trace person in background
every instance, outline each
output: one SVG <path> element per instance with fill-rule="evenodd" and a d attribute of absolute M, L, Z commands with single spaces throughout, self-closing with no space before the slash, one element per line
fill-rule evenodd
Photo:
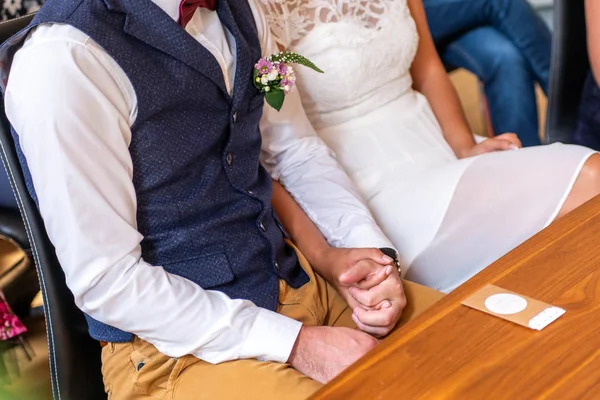
<path fill-rule="evenodd" d="M 548 91 L 551 49 L 551 34 L 547 26 L 526 0 L 423 0 L 429 27 L 436 46 L 444 63 L 450 66 L 463 68 L 475 74 L 483 84 L 489 110 L 492 128 L 494 133 L 515 132 L 519 137 L 523 146 L 541 145 L 539 136 L 537 106 L 535 92 L 535 82 L 539 85 L 546 95 Z"/>
<path fill-rule="evenodd" d="M 1 21 L 6 21 L 15 18 L 23 16 L 37 11 L 41 7 L 45 0 L 5 0 L 2 5 L 0 17 Z"/>
<path fill-rule="evenodd" d="M 573 139 L 575 143 L 584 145 L 600 151 L 600 117 L 598 113 L 600 109 L 600 88 L 598 84 L 600 81 L 600 4 L 596 1 L 586 0 L 585 5 L 588 53 L 591 69 L 585 82 L 580 103 L 579 116 L 576 129 L 573 135 Z"/>

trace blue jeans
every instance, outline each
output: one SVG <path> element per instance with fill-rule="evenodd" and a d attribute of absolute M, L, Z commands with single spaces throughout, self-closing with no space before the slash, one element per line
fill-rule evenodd
<path fill-rule="evenodd" d="M 483 84 L 489 108 L 492 127 L 495 133 L 516 132 L 525 146 L 539 145 L 537 104 L 535 94 L 535 81 L 547 95 L 549 81 L 551 46 L 551 34 L 547 26 L 526 0 L 423 0 L 430 30 L 435 43 L 445 64 L 466 69 L 475 74 Z"/>

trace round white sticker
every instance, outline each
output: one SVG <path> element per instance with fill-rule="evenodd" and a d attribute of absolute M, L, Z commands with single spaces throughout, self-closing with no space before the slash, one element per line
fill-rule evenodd
<path fill-rule="evenodd" d="M 485 300 L 485 304 L 486 308 L 492 312 L 497 314 L 506 315 L 515 314 L 524 310 L 527 306 L 527 302 L 524 298 L 517 295 L 505 293 L 495 294 L 489 297 Z"/>

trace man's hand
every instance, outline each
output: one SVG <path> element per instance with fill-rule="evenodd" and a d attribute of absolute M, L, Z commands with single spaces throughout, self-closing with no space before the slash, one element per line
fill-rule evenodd
<path fill-rule="evenodd" d="M 288 361 L 294 368 L 303 374 L 321 383 L 325 384 L 353 363 L 378 344 L 378 340 L 367 334 L 354 329 L 329 327 L 309 327 L 303 326 L 300 332 Z"/>
<path fill-rule="evenodd" d="M 515 150 L 520 148 L 523 146 L 515 133 L 504 133 L 485 140 L 482 142 L 476 144 L 465 152 L 461 158 L 470 157 L 490 152 L 509 150 Z"/>

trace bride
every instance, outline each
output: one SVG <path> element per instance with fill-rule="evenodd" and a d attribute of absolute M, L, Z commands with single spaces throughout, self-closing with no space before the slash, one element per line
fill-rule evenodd
<path fill-rule="evenodd" d="M 263 0 L 269 24 L 281 48 L 302 54 L 324 70 L 326 74 L 317 74 L 306 68 L 296 68 L 297 82 L 305 109 L 319 135 L 334 152 L 367 201 L 378 223 L 399 251 L 408 279 L 444 292 L 450 291 L 553 221 L 600 193 L 600 155 L 585 147 L 557 144 L 520 149 L 520 143 L 515 134 L 506 133 L 475 144 L 452 85 L 437 54 L 429 33 L 421 0 Z"/>

